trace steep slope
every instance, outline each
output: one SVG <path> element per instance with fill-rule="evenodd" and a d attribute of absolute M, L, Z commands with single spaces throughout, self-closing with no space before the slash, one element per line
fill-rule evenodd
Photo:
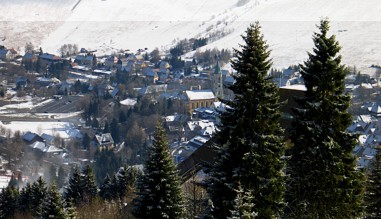
<path fill-rule="evenodd" d="M 266 38 L 271 47 L 274 66 L 280 68 L 299 63 L 307 58 L 306 51 L 310 51 L 312 47 L 312 33 L 317 30 L 315 26 L 322 17 L 329 17 L 331 21 L 331 30 L 337 37 L 343 48 L 343 63 L 356 66 L 365 72 L 371 64 L 378 64 L 381 51 L 378 46 L 381 42 L 381 18 L 378 14 L 381 9 L 381 4 L 376 0 L 363 1 L 359 0 L 314 0 L 310 1 L 296 0 L 223 0 L 216 1 L 198 0 L 189 1 L 185 0 L 163 0 L 159 1 L 143 0 L 37 0 L 33 1 L 21 0 L 3 0 L 1 8 L 8 12 L 0 14 L 0 37 L 7 37 L 3 43 L 8 46 L 21 47 L 28 41 L 32 41 L 36 45 L 41 45 L 44 50 L 57 53 L 57 49 L 65 43 L 76 43 L 81 47 L 96 49 L 101 53 L 122 49 L 130 49 L 147 48 L 151 51 L 155 46 L 165 50 L 178 39 L 206 36 L 222 32 L 227 35 L 219 39 L 214 39 L 206 48 L 221 47 L 228 48 L 237 47 L 241 40 L 240 36 L 247 27 L 249 23 L 258 20 L 260 21 Z"/>

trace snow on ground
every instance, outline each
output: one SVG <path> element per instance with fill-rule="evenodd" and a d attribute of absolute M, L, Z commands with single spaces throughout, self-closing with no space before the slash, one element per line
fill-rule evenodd
<path fill-rule="evenodd" d="M 241 36 L 250 23 L 259 20 L 263 28 L 263 32 L 272 52 L 274 67 L 282 68 L 303 62 L 307 57 L 306 51 L 311 51 L 313 44 L 311 39 L 313 32 L 317 30 L 316 25 L 322 17 L 329 17 L 331 21 L 331 33 L 335 34 L 342 47 L 343 62 L 351 66 L 356 65 L 358 69 L 364 72 L 373 73 L 368 67 L 373 64 L 378 64 L 381 56 L 381 17 L 379 13 L 381 6 L 378 0 L 334 0 L 317 0 L 313 1 L 297 0 L 221 0 L 217 1 L 197 0 L 163 0 L 159 1 L 143 0 L 138 1 L 122 0 L 11 0 L 3 0 L 2 6 L 3 11 L 12 12 L 0 14 L 0 38 L 3 38 L 5 46 L 23 47 L 25 42 L 32 41 L 41 46 L 46 51 L 57 53 L 57 49 L 64 43 L 75 43 L 82 47 L 97 49 L 100 54 L 123 49 L 135 50 L 141 48 L 152 50 L 156 47 L 160 49 L 166 49 L 179 39 L 195 37 L 203 37 L 213 32 L 224 30 L 231 33 L 204 48 L 237 48 L 242 41 Z M 238 2 L 249 2 L 238 6 Z"/>
<path fill-rule="evenodd" d="M 75 136 L 79 133 L 78 132 L 72 124 L 68 122 L 39 122 L 17 121 L 13 121 L 8 123 L 3 124 L 5 123 L 0 122 L 0 126 L 12 131 L 12 133 L 19 131 L 25 133 L 29 131 L 32 132 L 39 134 L 45 133 L 50 135 L 57 136 L 57 135 L 64 139 L 67 138 L 77 137 Z"/>
<path fill-rule="evenodd" d="M 28 99 L 28 101 L 26 102 L 14 104 L 3 105 L 5 106 L 0 107 L 0 114 L 6 113 L 8 112 L 4 110 L 13 109 L 32 109 L 36 107 L 41 106 L 53 101 L 53 99 L 49 99 L 38 103 L 33 103 L 32 99 Z"/>

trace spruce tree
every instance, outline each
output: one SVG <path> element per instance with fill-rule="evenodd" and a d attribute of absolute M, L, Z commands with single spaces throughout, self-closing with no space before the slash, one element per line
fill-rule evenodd
<path fill-rule="evenodd" d="M 109 176 L 107 174 L 102 185 L 100 188 L 99 194 L 101 198 L 108 201 L 112 199 L 113 194 L 111 192 L 111 180 Z"/>
<path fill-rule="evenodd" d="M 18 189 L 12 186 L 8 186 L 2 191 L 0 191 L 0 218 L 13 218 L 14 215 L 18 206 L 18 202 L 17 201 L 19 197 L 19 194 Z"/>
<path fill-rule="evenodd" d="M 35 181 L 32 185 L 31 204 L 31 212 L 34 217 L 41 217 L 41 216 L 43 209 L 42 210 L 44 199 L 46 198 L 47 194 L 47 189 L 45 181 L 41 178 L 43 177 L 39 177 L 37 181 Z"/>
<path fill-rule="evenodd" d="M 18 201 L 19 205 L 19 210 L 23 213 L 30 213 L 32 209 L 31 201 L 30 201 L 32 198 L 32 186 L 29 182 L 21 189 L 19 199 Z"/>
<path fill-rule="evenodd" d="M 118 190 L 120 198 L 123 199 L 131 190 L 132 192 L 134 185 L 135 187 L 136 175 L 136 171 L 134 168 L 130 167 L 127 165 L 126 165 L 118 170 L 118 186 L 119 190 Z"/>
<path fill-rule="evenodd" d="M 254 205 L 253 204 L 253 199 L 252 192 L 250 191 L 246 191 L 240 184 L 238 187 L 236 200 L 235 198 L 234 203 L 234 208 L 231 212 L 231 217 L 228 217 L 228 219 L 252 219 L 256 217 L 257 215 L 253 210 Z"/>
<path fill-rule="evenodd" d="M 42 214 L 43 218 L 48 218 L 65 219 L 67 218 L 67 214 L 66 214 L 64 201 L 62 199 L 61 195 L 58 193 L 57 188 L 55 184 L 53 184 L 50 188 L 49 190 L 46 198 L 43 205 L 43 212 Z"/>
<path fill-rule="evenodd" d="M 261 25 L 257 22 L 250 25 L 243 36 L 244 44 L 240 46 L 240 50 L 234 50 L 234 57 L 232 61 L 232 66 L 238 72 L 235 76 L 235 83 L 228 88 L 234 92 L 234 98 L 230 100 L 221 100 L 228 105 L 227 110 L 221 114 L 221 131 L 216 134 L 214 147 L 217 156 L 210 170 L 210 179 L 208 183 L 208 188 L 214 208 L 212 212 L 215 218 L 225 218 L 231 215 L 230 211 L 233 207 L 234 201 L 237 195 L 238 182 L 251 191 L 253 196 L 253 211 L 258 213 L 258 218 L 273 218 L 281 215 L 283 206 L 283 196 L 285 191 L 284 162 L 281 158 L 284 154 L 283 131 L 280 126 L 280 105 L 277 87 L 272 81 L 268 74 L 272 64 L 267 44 L 260 31 Z"/>
<path fill-rule="evenodd" d="M 358 216 L 362 212 L 361 204 L 363 189 L 363 176 L 356 168 L 356 160 L 352 152 L 355 145 L 355 137 L 345 131 L 351 122 L 351 115 L 347 112 L 350 102 L 350 96 L 344 93 L 345 85 L 344 79 L 347 73 L 345 66 L 341 64 L 340 47 L 334 35 L 328 37 L 329 25 L 328 20 L 322 20 L 319 27 L 320 32 L 314 33 L 313 38 L 315 46 L 312 53 L 308 53 L 309 58 L 301 67 L 301 72 L 307 89 L 305 98 L 298 99 L 299 107 L 295 109 L 296 117 L 294 126 L 295 130 L 291 137 L 294 146 L 291 148 L 287 171 L 290 177 L 288 182 L 287 195 L 288 206 L 286 218 L 352 218 Z"/>
<path fill-rule="evenodd" d="M 72 173 L 68 183 L 68 187 L 66 189 L 65 193 L 65 197 L 66 201 L 71 200 L 73 201 L 73 204 L 77 205 L 82 202 L 83 195 L 82 184 L 82 178 L 81 173 L 78 166 L 75 166 L 72 171 Z"/>
<path fill-rule="evenodd" d="M 68 199 L 70 200 L 66 201 L 66 207 L 65 209 L 67 216 L 68 219 L 76 219 L 77 217 L 77 213 L 75 207 L 73 205 L 73 201 L 72 199 Z"/>
<path fill-rule="evenodd" d="M 94 174 L 92 168 L 91 169 L 90 165 L 86 165 L 86 166 L 82 172 L 82 184 L 83 200 L 88 203 L 92 201 L 93 198 L 97 195 L 98 191 L 98 189 L 96 183 Z"/>
<path fill-rule="evenodd" d="M 134 215 L 140 218 L 154 218 L 158 219 L 163 218 L 168 218 L 175 219 L 184 217 L 184 202 L 181 190 L 181 186 L 177 171 L 169 151 L 169 145 L 166 139 L 165 132 L 160 123 L 159 125 L 158 123 L 154 142 L 148 149 L 148 157 L 144 166 L 144 174 L 140 179 L 138 186 L 137 198 L 134 199 Z"/>
<path fill-rule="evenodd" d="M 372 162 L 370 166 L 370 171 L 367 179 L 365 197 L 366 214 L 365 218 L 370 219 L 372 219 L 381 218 L 381 150 L 380 145 L 377 149 L 377 153 L 374 160 Z"/>

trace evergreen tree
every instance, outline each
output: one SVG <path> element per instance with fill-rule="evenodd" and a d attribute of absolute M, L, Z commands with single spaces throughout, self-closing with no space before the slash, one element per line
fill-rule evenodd
<path fill-rule="evenodd" d="M 87 202 L 91 202 L 92 199 L 97 195 L 98 191 L 97 184 L 96 186 L 95 177 L 92 169 L 88 164 L 83 171 L 82 174 L 82 183 L 83 199 Z"/>
<path fill-rule="evenodd" d="M 64 208 L 65 206 L 64 202 L 62 199 L 60 194 L 58 193 L 57 188 L 55 184 L 53 184 L 50 188 L 49 190 L 46 198 L 43 205 L 43 215 L 42 213 L 43 218 L 47 218 L 66 219 L 67 215 Z"/>
<path fill-rule="evenodd" d="M 112 194 L 112 198 L 114 199 L 118 199 L 119 197 L 119 182 L 118 178 L 116 174 L 113 174 L 112 178 L 111 179 L 110 186 L 111 184 L 110 189 L 110 193 Z"/>
<path fill-rule="evenodd" d="M 22 188 L 20 192 L 19 201 L 18 199 L 19 206 L 19 210 L 24 213 L 30 213 L 32 209 L 31 201 L 29 200 L 32 200 L 32 187 L 30 183 L 28 182 L 25 187 Z"/>
<path fill-rule="evenodd" d="M 135 169 L 126 165 L 124 167 L 119 169 L 118 176 L 118 186 L 119 190 L 118 190 L 120 199 L 121 198 L 122 200 L 130 190 L 132 190 L 135 185 L 136 173 Z"/>
<path fill-rule="evenodd" d="M 111 180 L 109 176 L 107 174 L 102 185 L 100 188 L 99 194 L 102 199 L 107 200 L 111 200 L 113 195 L 111 192 Z"/>
<path fill-rule="evenodd" d="M 66 201 L 66 207 L 65 211 L 66 209 L 67 218 L 70 219 L 76 219 L 77 217 L 77 213 L 75 207 L 73 205 L 73 201 L 72 199 L 68 199 L 70 200 Z"/>
<path fill-rule="evenodd" d="M 41 178 L 43 177 L 39 177 L 37 181 L 33 183 L 31 187 L 32 191 L 31 198 L 30 203 L 31 201 L 31 212 L 34 217 L 41 217 L 43 209 L 42 209 L 44 201 L 47 195 L 47 190 L 45 181 Z"/>
<path fill-rule="evenodd" d="M 208 189 L 214 208 L 212 212 L 216 218 L 225 218 L 231 215 L 230 211 L 233 207 L 234 201 L 237 195 L 238 182 L 251 191 L 253 196 L 253 211 L 258 213 L 258 218 L 270 218 L 279 217 L 284 206 L 283 197 L 285 189 L 284 162 L 281 158 L 284 154 L 283 133 L 279 123 L 280 115 L 279 109 L 280 105 L 277 87 L 272 81 L 268 74 L 271 67 L 270 53 L 263 36 L 260 32 L 260 26 L 258 22 L 249 26 L 243 39 L 245 43 L 240 50 L 236 50 L 232 65 L 237 72 L 235 84 L 229 87 L 234 93 L 234 100 L 221 100 L 228 105 L 227 111 L 221 114 L 221 130 L 215 137 L 214 148 L 217 154 L 215 161 L 210 169 L 210 178 L 208 184 Z"/>
<path fill-rule="evenodd" d="M 314 34 L 313 39 L 315 46 L 312 53 L 308 53 L 309 58 L 301 67 L 301 72 L 307 89 L 305 98 L 298 99 L 299 106 L 296 110 L 295 130 L 291 137 L 294 146 L 290 150 L 290 158 L 288 162 L 287 171 L 290 178 L 288 183 L 287 194 L 288 207 L 286 211 L 287 218 L 352 218 L 358 216 L 362 210 L 361 203 L 363 192 L 363 174 L 356 169 L 356 160 L 352 152 L 355 145 L 355 136 L 347 133 L 346 129 L 351 123 L 351 115 L 347 112 L 350 102 L 350 96 L 344 93 L 345 85 L 344 80 L 347 73 L 346 68 L 341 64 L 340 47 L 334 36 L 328 36 L 329 24 L 328 20 L 322 20 L 319 27 L 320 32 Z"/>
<path fill-rule="evenodd" d="M 66 188 L 65 195 L 66 200 L 72 200 L 74 205 L 76 205 L 82 202 L 82 197 L 83 193 L 82 186 L 82 179 L 80 171 L 78 166 L 75 166 L 72 171 L 72 174 L 70 178 L 68 183 L 68 187 Z"/>
<path fill-rule="evenodd" d="M 381 150 L 380 145 L 377 149 L 377 153 L 375 157 L 375 160 L 373 160 L 370 166 L 370 172 L 367 179 L 365 196 L 366 216 L 365 218 L 370 219 L 372 219 L 381 218 Z"/>
<path fill-rule="evenodd" d="M 158 219 L 163 218 L 170 218 L 174 219 L 179 218 L 183 218 L 184 214 L 184 202 L 181 190 L 181 186 L 177 171 L 169 151 L 169 145 L 166 139 L 165 132 L 161 125 L 158 122 L 154 143 L 148 148 L 148 158 L 145 163 L 144 168 L 144 174 L 140 179 L 138 186 L 137 198 L 134 199 L 134 214 L 140 218 L 154 218 Z"/>
<path fill-rule="evenodd" d="M 119 126 L 117 121 L 114 117 L 110 125 L 110 132 L 114 140 L 114 142 L 119 143 L 120 141 L 120 134 L 119 129 L 120 131 Z"/>
<path fill-rule="evenodd" d="M 18 202 L 17 202 L 19 195 L 18 189 L 12 186 L 8 186 L 1 192 L 0 193 L 0 218 L 11 218 L 14 216 L 15 212 L 18 207 Z"/>
<path fill-rule="evenodd" d="M 246 191 L 239 185 L 238 187 L 236 200 L 235 198 L 234 203 L 234 208 L 231 212 L 232 217 L 228 217 L 228 219 L 252 219 L 256 217 L 257 215 L 253 210 L 253 197 L 251 191 Z"/>

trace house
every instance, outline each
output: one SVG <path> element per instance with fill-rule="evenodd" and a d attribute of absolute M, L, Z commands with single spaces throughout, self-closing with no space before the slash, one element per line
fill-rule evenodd
<path fill-rule="evenodd" d="M 110 149 L 114 148 L 114 141 L 110 133 L 103 133 L 105 134 L 95 135 L 94 139 L 95 145 L 95 146 L 101 150 L 106 149 Z"/>
<path fill-rule="evenodd" d="M 29 79 L 25 78 L 27 77 L 21 76 L 17 78 L 16 81 L 16 88 L 23 88 L 27 87 L 29 83 Z"/>
<path fill-rule="evenodd" d="M 17 50 L 16 52 L 13 48 L 11 49 L 1 49 L 0 52 L 0 60 L 7 61 L 13 60 L 17 55 Z"/>
<path fill-rule="evenodd" d="M 64 150 L 56 147 L 56 146 L 47 143 L 45 142 L 37 141 L 32 144 L 29 145 L 29 147 L 35 150 L 41 151 L 45 156 L 47 156 L 52 157 L 56 155 L 59 155 L 64 152 Z"/>
<path fill-rule="evenodd" d="M 30 132 L 26 132 L 23 136 L 23 140 L 28 144 L 33 144 L 35 142 L 40 141 L 42 142 L 43 140 L 38 134 Z"/>
<path fill-rule="evenodd" d="M 110 56 L 105 60 L 105 64 L 106 66 L 111 68 L 115 66 L 116 65 L 118 61 L 118 57 L 117 57 L 113 55 L 111 56 Z"/>
<path fill-rule="evenodd" d="M 149 78 L 154 84 L 158 79 L 158 75 L 156 70 L 151 67 L 147 67 L 145 68 L 143 73 L 146 78 Z"/>
<path fill-rule="evenodd" d="M 25 66 L 29 65 L 33 63 L 36 63 L 38 61 L 38 57 L 34 54 L 30 53 L 25 53 L 23 57 L 22 58 L 22 62 Z"/>
<path fill-rule="evenodd" d="M 92 66 L 96 64 L 95 62 L 94 64 L 94 60 L 96 60 L 95 56 L 91 55 L 77 55 L 74 61 L 74 62 L 79 64 L 80 65 Z"/>
<path fill-rule="evenodd" d="M 201 107 L 210 107 L 213 103 L 213 102 L 217 100 L 214 94 L 211 90 L 189 90 L 185 92 L 186 94 L 186 101 L 189 115 L 191 115 L 194 109 Z"/>
<path fill-rule="evenodd" d="M 124 106 L 133 107 L 135 104 L 136 106 L 137 100 L 138 99 L 134 99 L 128 98 L 127 99 L 120 101 L 120 104 Z"/>
<path fill-rule="evenodd" d="M 39 54 L 40 65 L 42 66 L 46 66 L 51 64 L 52 63 L 56 63 L 62 60 L 61 59 L 60 57 L 53 54 L 45 53 L 40 55 Z"/>
<path fill-rule="evenodd" d="M 286 104 L 282 104 L 280 109 L 281 113 L 281 122 L 280 120 L 281 125 L 285 130 L 285 136 L 288 137 L 290 132 L 293 128 L 292 123 L 294 116 L 293 108 L 297 107 L 298 103 L 296 102 L 295 97 L 305 97 L 306 89 L 305 85 L 292 85 L 288 86 L 280 87 L 279 90 L 280 102 L 284 102 Z"/>
<path fill-rule="evenodd" d="M 167 91 L 167 84 L 162 84 L 164 85 L 150 85 L 139 90 L 139 94 L 141 95 L 145 95 L 150 94 L 155 96 L 161 93 L 163 93 Z"/>
<path fill-rule="evenodd" d="M 54 142 L 55 137 L 51 135 L 44 133 L 41 135 L 41 137 L 45 143 L 51 144 L 55 143 Z"/>

